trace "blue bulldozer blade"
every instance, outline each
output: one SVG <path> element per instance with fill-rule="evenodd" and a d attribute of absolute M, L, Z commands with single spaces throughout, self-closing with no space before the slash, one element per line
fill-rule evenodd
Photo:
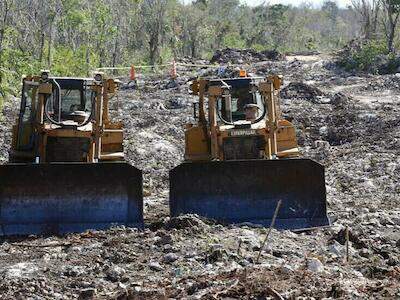
<path fill-rule="evenodd" d="M 170 171 L 170 208 L 171 216 L 178 216 L 182 214 L 196 214 L 225 223 L 251 223 L 257 225 L 270 226 L 278 201 L 283 200 L 274 227 L 280 229 L 298 230 L 330 225 L 326 208 L 326 195 L 324 167 L 316 162 L 308 159 L 283 159 L 279 160 L 216 161 L 206 162 L 185 162 Z"/>
<path fill-rule="evenodd" d="M 139 228 L 144 227 L 143 220 L 142 172 L 134 167 L 126 163 L 116 162 L 118 163 L 62 163 L 40 164 L 12 164 L 0 165 L 0 236 L 39 234 L 62 234 L 72 232 L 80 232 L 90 229 L 107 229 L 114 225 L 122 225 Z"/>

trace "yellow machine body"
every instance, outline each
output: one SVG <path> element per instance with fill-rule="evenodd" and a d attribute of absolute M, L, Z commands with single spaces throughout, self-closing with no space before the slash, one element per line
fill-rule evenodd
<path fill-rule="evenodd" d="M 0 235 L 48 234 L 74 232 L 90 229 L 104 229 L 117 224 L 143 228 L 142 172 L 124 161 L 123 140 L 123 127 L 121 123 L 110 120 L 108 107 L 109 101 L 117 91 L 117 83 L 112 79 L 108 79 L 99 73 L 93 78 L 50 77 L 46 70 L 39 76 L 28 76 L 23 79 L 20 113 L 12 132 L 12 143 L 10 153 L 10 164 L 0 165 Z"/>
<path fill-rule="evenodd" d="M 210 145 L 211 143 L 206 133 L 202 127 L 190 125 L 187 125 L 185 133 L 185 160 L 192 161 L 211 160 Z M 293 125 L 288 121 L 283 119 L 278 122 L 279 129 L 277 132 L 277 158 L 284 158 L 295 157 L 299 156 L 299 151 L 297 145 L 296 133 Z M 269 133 L 263 124 L 258 124 L 261 126 L 251 126 L 251 128 L 246 130 L 238 130 L 231 126 L 227 126 L 221 127 L 219 131 L 217 131 L 219 150 L 218 157 L 224 161 L 223 140 L 228 137 L 233 137 L 240 139 L 244 136 L 263 136 L 267 146 Z M 270 149 L 266 147 L 262 150 L 260 150 L 259 157 L 261 159 L 271 155 Z"/>
<path fill-rule="evenodd" d="M 275 76 L 270 78 L 270 83 L 266 82 L 261 82 L 263 96 L 269 98 L 273 105 L 274 115 L 263 118 L 256 123 L 245 126 L 239 126 L 215 123 L 214 127 L 215 135 L 212 140 L 209 125 L 204 125 L 205 121 L 195 125 L 188 123 L 185 133 L 185 160 L 189 161 L 214 160 L 230 160 L 233 158 L 226 158 L 223 143 L 226 138 L 234 138 L 242 141 L 247 136 L 253 136 L 262 137 L 266 146 L 258 148 L 259 154 L 252 159 L 265 159 L 273 157 L 281 158 L 298 157 L 299 153 L 296 136 L 295 128 L 291 122 L 282 118 L 279 106 L 279 91 L 281 83 L 281 77 Z M 200 99 L 204 99 L 207 91 L 204 89 L 210 84 L 207 80 L 193 82 L 194 92 L 198 95 Z M 214 103 L 219 97 L 223 97 L 223 87 L 215 86 L 209 86 Z M 227 79 L 228 83 L 254 80 L 249 78 Z M 209 110 L 209 115 L 216 115 L 216 111 L 212 106 Z M 213 156 L 211 150 L 212 143 L 216 150 Z M 199 119 L 205 120 L 204 114 Z M 213 118 L 217 119 L 217 115 Z M 203 102 L 199 105 L 204 105 Z"/>
<path fill-rule="evenodd" d="M 40 76 L 29 76 L 23 79 L 23 88 L 20 115 L 13 127 L 12 146 L 10 154 L 10 162 L 34 162 L 38 160 L 43 163 L 48 162 L 64 162 L 68 161 L 83 162 L 108 161 L 124 161 L 123 144 L 123 130 L 121 122 L 112 122 L 109 117 L 108 103 L 117 91 L 117 86 L 113 79 L 102 79 L 98 82 L 90 78 L 50 78 L 44 83 Z M 45 117 L 46 102 L 58 92 L 50 81 L 54 80 L 58 84 L 63 92 L 63 87 L 70 92 L 83 93 L 79 88 L 85 86 L 88 92 L 92 92 L 95 98 L 95 106 L 91 122 L 83 123 L 82 119 L 89 118 L 89 112 L 74 109 L 75 103 L 71 104 L 70 116 L 59 122 L 52 123 Z M 83 142 L 87 151 L 79 158 L 62 155 L 65 151 L 72 152 L 77 150 L 68 147 L 68 142 L 75 139 Z M 58 143 L 60 147 L 53 149 L 54 143 Z M 81 114 L 72 115 L 76 111 Z"/>
<path fill-rule="evenodd" d="M 170 171 L 170 208 L 172 216 L 188 213 L 194 213 L 226 223 L 251 223 L 269 226 L 278 201 L 282 199 L 282 204 L 277 220 L 276 227 L 284 229 L 300 229 L 328 225 L 329 221 L 326 214 L 326 192 L 323 166 L 311 160 L 301 158 L 297 142 L 295 128 L 292 123 L 283 118 L 280 107 L 280 89 L 283 79 L 279 76 L 271 76 L 267 78 L 256 78 L 244 77 L 231 79 L 202 79 L 193 82 L 192 93 L 199 96 L 198 104 L 193 107 L 198 124 L 187 124 L 185 132 L 185 162 L 174 169 Z"/>

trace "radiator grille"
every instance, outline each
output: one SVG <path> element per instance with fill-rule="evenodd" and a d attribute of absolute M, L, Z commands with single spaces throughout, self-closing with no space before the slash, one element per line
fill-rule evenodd
<path fill-rule="evenodd" d="M 90 144 L 90 140 L 86 138 L 67 138 L 53 137 L 49 137 L 47 141 L 46 155 L 48 162 L 86 162 L 89 150 Z"/>
<path fill-rule="evenodd" d="M 224 156 L 225 160 L 253 159 L 260 159 L 260 151 L 265 149 L 265 140 L 263 136 L 248 136 L 246 137 L 232 137 L 224 138 L 223 143 L 224 152 Z"/>

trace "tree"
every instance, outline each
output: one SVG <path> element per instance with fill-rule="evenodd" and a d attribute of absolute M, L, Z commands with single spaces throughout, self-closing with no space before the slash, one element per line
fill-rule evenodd
<path fill-rule="evenodd" d="M 190 51 L 186 53 L 193 57 L 197 57 L 199 53 L 199 49 L 202 43 L 204 43 L 205 38 L 204 31 L 208 26 L 202 22 L 206 17 L 206 8 L 207 3 L 203 0 L 196 3 L 188 8 L 187 13 L 187 18 L 186 22 L 187 26 L 187 33 L 184 45 L 185 44 Z"/>
<path fill-rule="evenodd" d="M 328 16 L 328 18 L 332 24 L 336 24 L 337 22 L 338 15 L 339 11 L 339 7 L 337 6 L 336 2 L 329 0 L 325 0 L 323 3 L 322 7 L 322 11 L 326 12 Z"/>
<path fill-rule="evenodd" d="M 400 13 L 400 0 L 382 0 L 383 10 L 384 8 L 384 15 L 383 22 L 387 43 L 387 48 L 390 54 L 391 53 L 395 53 L 394 44 L 394 39 Z"/>
<path fill-rule="evenodd" d="M 0 107 L 1 109 L 3 103 L 2 99 L 5 95 L 5 91 L 6 87 L 5 84 L 4 79 L 6 72 L 7 71 L 3 69 L 3 60 L 4 42 L 6 37 L 6 33 L 8 28 L 10 24 L 9 23 L 10 15 L 13 4 L 13 0 L 2 0 L 4 1 L 0 3 Z"/>
<path fill-rule="evenodd" d="M 356 9 L 339 8 L 333 0 L 326 0 L 322 8 L 317 8 L 304 4 L 297 7 L 282 5 L 269 5 L 267 1 L 257 7 L 251 7 L 238 0 L 81 0 L 0 0 L 0 73 L 1 86 L 18 87 L 17 82 L 22 74 L 36 73 L 41 69 L 49 67 L 53 75 L 68 75 L 85 76 L 94 68 L 100 66 L 128 66 L 133 63 L 156 64 L 163 58 L 171 54 L 177 57 L 185 55 L 209 58 L 217 48 L 232 47 L 251 47 L 260 50 L 273 48 L 282 50 L 329 49 L 343 45 L 347 40 L 357 37 L 361 27 L 355 20 L 357 13 Z M 381 7 L 380 14 L 375 14 L 379 25 L 385 24 L 389 38 L 393 37 L 392 46 L 397 40 L 393 28 L 396 13 L 386 13 Z M 365 32 L 374 32 L 374 22 L 365 21 Z M 384 36 L 385 32 L 383 26 L 376 26 L 377 32 Z M 362 3 L 379 0 L 353 0 Z"/>
<path fill-rule="evenodd" d="M 374 37 L 376 34 L 378 22 L 378 18 L 380 10 L 380 0 L 352 0 L 352 6 L 361 17 L 362 19 L 362 29 L 364 36 L 364 38 L 368 40 Z"/>
<path fill-rule="evenodd" d="M 2 59 L 3 43 L 5 38 L 6 30 L 9 24 L 9 18 L 13 1 L 11 0 L 3 0 L 0 4 L 0 65 L 1 67 Z M 1 72 L 0 74 L 0 84 L 1 82 Z"/>
<path fill-rule="evenodd" d="M 149 56 L 150 64 L 155 65 L 159 59 L 160 53 L 160 47 L 162 35 L 166 24 L 165 15 L 167 4 L 167 0 L 144 0 L 142 3 L 141 9 L 144 33 L 147 40 L 149 52 Z"/>
<path fill-rule="evenodd" d="M 211 25 L 212 25 L 214 34 L 214 40 L 211 44 L 212 46 L 212 50 L 218 49 L 224 46 L 224 41 L 225 37 L 229 32 L 233 32 L 237 30 L 239 25 L 237 21 L 238 16 L 238 12 L 240 3 L 239 0 L 208 0 L 207 12 L 209 16 Z"/>
<path fill-rule="evenodd" d="M 288 16 L 289 6 L 278 4 L 268 7 L 267 16 L 268 20 L 267 24 L 270 29 L 271 39 L 272 37 L 273 48 L 275 50 L 285 45 L 288 37 L 288 32 L 291 26 L 291 22 L 289 20 Z"/>

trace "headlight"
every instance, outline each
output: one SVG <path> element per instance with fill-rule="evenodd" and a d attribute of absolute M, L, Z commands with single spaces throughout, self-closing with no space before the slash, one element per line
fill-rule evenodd
<path fill-rule="evenodd" d="M 49 77 L 49 71 L 45 70 L 47 71 L 42 71 L 41 76 L 42 81 L 44 82 L 48 81 Z"/>
<path fill-rule="evenodd" d="M 94 81 L 98 81 L 101 82 L 103 78 L 102 74 L 98 73 L 99 74 L 96 74 L 94 78 L 96 80 Z"/>

